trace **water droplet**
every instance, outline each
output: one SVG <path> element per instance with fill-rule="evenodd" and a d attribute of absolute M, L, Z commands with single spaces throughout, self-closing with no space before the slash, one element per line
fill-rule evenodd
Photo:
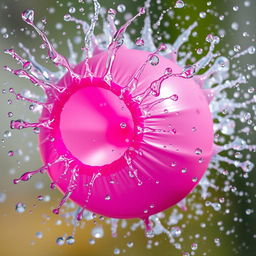
<path fill-rule="evenodd" d="M 123 4 L 119 4 L 117 7 L 118 12 L 122 13 L 126 11 L 126 6 Z"/>
<path fill-rule="evenodd" d="M 193 181 L 194 183 L 198 181 L 198 179 L 199 178 L 195 177 L 192 179 L 192 183 Z"/>
<path fill-rule="evenodd" d="M 95 239 L 89 239 L 89 244 L 94 245 L 95 243 Z"/>
<path fill-rule="evenodd" d="M 195 150 L 195 154 L 200 155 L 202 154 L 202 149 L 200 148 L 196 148 Z"/>
<path fill-rule="evenodd" d="M 6 194 L 2 192 L 0 192 L 0 203 L 4 203 L 6 200 Z"/>
<path fill-rule="evenodd" d="M 120 249 L 116 248 L 114 250 L 114 254 L 116 255 L 120 254 L 121 250 L 120 252 Z"/>
<path fill-rule="evenodd" d="M 23 12 L 22 13 L 22 18 L 26 23 L 31 24 L 34 22 L 34 11 L 30 9 L 28 9 Z"/>
<path fill-rule="evenodd" d="M 70 14 L 66 14 L 65 16 L 64 14 L 64 21 L 70 21 L 71 19 L 71 15 Z"/>
<path fill-rule="evenodd" d="M 58 237 L 56 240 L 56 242 L 59 246 L 64 245 L 65 241 L 63 237 Z"/>
<path fill-rule="evenodd" d="M 132 248 L 134 244 L 133 242 L 128 242 L 127 245 L 128 248 Z"/>
<path fill-rule="evenodd" d="M 177 2 L 176 0 L 175 8 L 183 8 L 185 5 L 183 1 L 182 0 L 178 0 Z"/>
<path fill-rule="evenodd" d="M 9 152 L 8 150 L 8 156 L 10 157 L 14 156 L 14 151 L 10 150 Z"/>
<path fill-rule="evenodd" d="M 102 227 L 100 226 L 93 228 L 91 232 L 91 233 L 93 237 L 98 239 L 103 237 L 104 235 L 104 231 Z"/>
<path fill-rule="evenodd" d="M 205 18 L 206 16 L 206 12 L 200 12 L 199 15 L 200 18 Z"/>
<path fill-rule="evenodd" d="M 71 13 L 72 14 L 76 12 L 76 8 L 74 7 L 70 7 L 69 9 L 69 13 Z"/>
<path fill-rule="evenodd" d="M 239 7 L 237 6 L 233 6 L 233 11 L 238 11 L 239 9 Z"/>
<path fill-rule="evenodd" d="M 181 231 L 180 227 L 176 226 L 177 227 L 172 227 L 171 230 L 171 234 L 175 237 L 179 237 L 181 235 Z"/>
<path fill-rule="evenodd" d="M 10 130 L 9 132 L 8 130 L 4 132 L 3 137 L 6 138 L 10 138 L 12 134 Z"/>
<path fill-rule="evenodd" d="M 177 101 L 178 99 L 178 95 L 175 94 L 171 96 L 170 99 L 174 101 Z"/>
<path fill-rule="evenodd" d="M 187 170 L 188 169 L 184 168 L 180 171 L 183 173 L 187 173 Z"/>
<path fill-rule="evenodd" d="M 137 38 L 135 42 L 136 45 L 139 46 L 143 46 L 144 44 L 144 40 L 141 38 Z"/>
<path fill-rule="evenodd" d="M 125 122 L 121 122 L 120 125 L 120 126 L 122 129 L 126 128 L 127 124 Z"/>
<path fill-rule="evenodd" d="M 201 55 L 203 53 L 203 49 L 201 48 L 199 48 L 196 50 L 197 54 Z"/>
<path fill-rule="evenodd" d="M 73 245 L 75 242 L 75 240 L 73 236 L 68 236 L 66 240 L 66 243 L 69 245 Z"/>
<path fill-rule="evenodd" d="M 192 78 L 194 75 L 196 70 L 194 65 L 189 65 L 191 66 L 186 66 L 183 70 L 180 76 L 184 78 Z"/>
<path fill-rule="evenodd" d="M 20 213 L 24 213 L 26 209 L 26 205 L 23 203 L 20 202 L 16 204 L 16 209 L 15 207 L 16 211 L 16 212 Z"/>
<path fill-rule="evenodd" d="M 171 165 L 171 167 L 175 167 L 176 166 L 176 162 L 172 162 Z"/>
<path fill-rule="evenodd" d="M 252 55 L 253 54 L 255 53 L 256 49 L 254 46 L 250 46 L 248 49 L 248 53 Z"/>
<path fill-rule="evenodd" d="M 110 200 L 111 199 L 110 195 L 106 195 L 105 198 L 105 200 Z"/>
<path fill-rule="evenodd" d="M 156 66 L 159 62 L 159 60 L 158 56 L 154 55 L 152 56 L 151 56 L 149 61 L 152 66 Z"/>
<path fill-rule="evenodd" d="M 36 232 L 36 234 L 35 234 L 38 239 L 41 239 L 43 237 L 43 233 L 41 232 Z"/>
<path fill-rule="evenodd" d="M 193 250 L 197 250 L 198 246 L 198 244 L 197 243 L 193 243 L 191 246 L 192 251 Z"/>

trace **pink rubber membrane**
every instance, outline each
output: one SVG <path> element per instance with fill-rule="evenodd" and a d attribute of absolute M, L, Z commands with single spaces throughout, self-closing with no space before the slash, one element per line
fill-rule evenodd
<path fill-rule="evenodd" d="M 112 76 L 111 88 L 103 79 L 106 71 L 107 52 L 102 52 L 89 59 L 89 65 L 94 78 L 85 78 L 79 81 L 71 77 L 70 73 L 66 74 L 57 85 L 67 89 L 55 98 L 52 111 L 44 109 L 40 121 L 51 120 L 48 128 L 42 127 L 40 133 L 40 149 L 44 163 L 56 162 L 47 168 L 52 180 L 65 195 L 83 208 L 105 216 L 117 218 L 144 218 L 171 207 L 187 196 L 200 180 L 206 170 L 213 151 L 213 123 L 207 100 L 203 92 L 193 78 L 189 79 L 178 77 L 171 77 L 163 81 L 159 97 L 148 95 L 143 101 L 139 101 L 152 82 L 162 76 L 167 68 L 171 67 L 174 73 L 180 73 L 182 69 L 169 59 L 157 55 L 160 62 L 156 65 L 147 65 L 140 77 L 137 88 L 130 94 L 122 90 L 130 81 L 132 77 L 149 56 L 149 52 L 128 49 L 123 46 L 118 50 L 111 72 Z M 85 63 L 81 63 L 73 70 L 78 74 L 83 74 Z M 64 156 L 69 161 L 55 161 Z"/>

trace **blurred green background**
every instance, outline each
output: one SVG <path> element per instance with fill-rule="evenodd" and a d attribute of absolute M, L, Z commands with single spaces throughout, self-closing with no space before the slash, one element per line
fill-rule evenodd
<path fill-rule="evenodd" d="M 222 165 L 234 174 L 234 184 L 239 193 L 224 192 L 222 188 L 225 184 L 226 176 L 213 172 L 212 178 L 216 180 L 220 189 L 216 191 L 210 190 L 212 201 L 222 197 L 226 199 L 225 207 L 220 212 L 215 212 L 212 208 L 203 207 L 203 215 L 195 215 L 195 209 L 190 209 L 186 212 L 180 212 L 184 217 L 178 225 L 182 227 L 182 235 L 179 241 L 182 245 L 182 250 L 177 250 L 170 244 L 166 235 L 156 236 L 150 243 L 144 235 L 144 231 L 140 229 L 127 235 L 127 228 L 119 228 L 117 238 L 111 238 L 110 226 L 99 220 L 86 222 L 83 229 L 78 228 L 74 245 L 58 246 L 55 241 L 57 237 L 72 234 L 72 227 L 68 224 L 57 225 L 61 218 L 51 213 L 51 208 L 56 205 L 61 196 L 57 191 L 49 191 L 49 181 L 46 176 L 38 175 L 30 181 L 16 185 L 12 185 L 12 179 L 17 177 L 25 170 L 33 170 L 41 167 L 41 161 L 37 149 L 37 135 L 30 131 L 11 131 L 12 135 L 9 139 L 4 133 L 9 130 L 9 123 L 10 119 L 29 118 L 34 122 L 38 117 L 28 110 L 28 104 L 13 101 L 13 96 L 3 91 L 13 87 L 20 91 L 27 88 L 40 95 L 40 90 L 36 89 L 26 80 L 17 78 L 0 68 L 1 85 L 0 132 L 2 139 L 0 158 L 1 164 L 0 191 L 0 223 L 2 231 L 0 235 L 0 254 L 4 256 L 29 255 L 45 256 L 62 255 L 87 255 L 91 256 L 114 255 L 114 249 L 120 249 L 120 255 L 130 255 L 141 256 L 148 255 L 171 256 L 180 255 L 184 252 L 191 252 L 191 245 L 196 242 L 199 248 L 190 255 L 256 256 L 255 182 L 256 178 L 255 171 L 249 174 L 249 178 L 245 179 L 235 167 Z M 173 17 L 164 16 L 159 28 L 154 29 L 154 39 L 173 43 L 183 28 L 187 28 L 196 19 L 200 25 L 195 29 L 196 33 L 181 49 L 191 51 L 196 59 L 201 58 L 194 49 L 203 48 L 205 55 L 208 45 L 205 41 L 206 35 L 210 33 L 220 35 L 225 34 L 217 48 L 223 55 L 227 55 L 236 45 L 240 45 L 242 50 L 255 43 L 256 1 L 215 0 L 211 1 L 202 0 L 184 1 L 185 7 L 181 9 L 175 9 Z M 2 53 L 5 48 L 15 48 L 21 53 L 17 43 L 21 42 L 33 51 L 36 49 L 35 55 L 43 65 L 45 63 L 39 58 L 46 52 L 39 48 L 41 42 L 38 37 L 31 39 L 31 29 L 22 22 L 20 13 L 29 7 L 36 11 L 36 20 L 47 18 L 47 30 L 51 39 L 59 44 L 58 50 L 64 55 L 68 54 L 66 38 L 74 38 L 77 34 L 74 24 L 64 22 L 63 17 L 68 11 L 70 7 L 74 7 L 78 10 L 73 15 L 79 18 L 88 20 L 88 15 L 92 10 L 92 4 L 81 4 L 78 0 L 64 1 L 46 0 L 42 1 L 28 0 L 0 0 L 0 26 L 1 66 L 8 65 L 15 68 L 16 63 L 8 56 Z M 105 0 L 100 3 L 107 8 L 114 8 L 123 3 L 126 7 L 126 13 L 136 14 L 138 7 L 143 5 L 145 1 L 111 1 Z M 152 24 L 156 23 L 162 11 L 176 4 L 174 0 L 152 1 L 151 12 Z M 248 74 L 248 65 L 255 65 L 255 55 L 245 55 L 237 63 L 235 68 Z M 105 237 L 101 239 L 95 239 L 96 243 L 93 245 L 88 242 L 92 238 L 91 229 L 97 225 L 104 225 Z M 129 29 L 132 39 L 137 38 L 143 25 L 143 19 L 138 19 Z M 26 203 L 26 210 L 23 214 L 15 212 L 15 205 L 19 202 Z M 204 201 L 196 191 L 190 198 L 204 205 Z M 36 199 L 38 195 L 49 196 L 50 202 L 40 202 Z M 255 87 L 255 77 L 249 76 L 247 87 Z M 246 138 L 250 138 L 255 144 L 255 131 L 252 130 Z M 124 14 L 119 12 L 117 17 L 122 24 Z M 78 52 L 82 44 L 75 44 L 75 48 Z M 13 118 L 8 118 L 8 112 L 13 112 Z M 13 151 L 15 156 L 8 156 L 8 151 Z M 54 70 L 54 66 L 48 62 L 47 66 Z M 42 232 L 42 237 L 36 236 L 36 232 Z M 246 209 L 251 209 L 252 213 L 248 215 Z M 256 153 L 250 153 L 254 160 Z M 166 210 L 167 216 L 173 210 Z M 95 30 L 100 31 L 100 23 Z M 249 107 L 248 111 L 253 114 L 253 110 Z M 146 249 L 149 242 L 152 248 Z M 220 239 L 220 246 L 215 242 Z M 130 242 L 135 243 L 131 248 Z M 83 7 L 85 11 L 78 11 Z M 239 6 L 238 10 L 233 6 Z M 128 221 L 129 225 L 134 221 Z"/>

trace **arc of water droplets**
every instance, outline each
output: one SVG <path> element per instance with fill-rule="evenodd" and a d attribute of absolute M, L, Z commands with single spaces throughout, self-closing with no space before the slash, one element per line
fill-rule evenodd
<path fill-rule="evenodd" d="M 153 52 L 154 53 L 149 54 L 146 60 L 142 65 L 135 73 L 132 77 L 130 81 L 126 87 L 122 90 L 125 91 L 129 91 L 129 92 L 131 95 L 133 91 L 136 90 L 141 75 L 145 69 L 147 65 L 153 57 L 157 55 L 158 53 L 166 48 L 165 44 L 161 44 L 158 49 Z"/>
<path fill-rule="evenodd" d="M 33 75 L 28 73 L 26 70 L 22 69 L 16 69 L 16 70 L 9 67 L 8 66 L 4 66 L 4 69 L 15 75 L 19 77 L 25 78 L 30 80 L 34 85 L 39 86 L 47 93 L 48 89 L 53 89 L 58 92 L 60 93 L 63 92 L 64 88 L 61 88 L 53 84 L 51 84 L 39 79 Z"/>
<path fill-rule="evenodd" d="M 165 74 L 156 80 L 152 81 L 150 85 L 145 91 L 138 95 L 132 96 L 133 100 L 139 104 L 140 104 L 150 95 L 154 95 L 152 96 L 158 97 L 160 94 L 162 83 L 166 80 L 171 77 L 178 77 L 188 79 L 188 78 L 192 78 L 195 72 L 195 68 L 192 64 L 192 66 L 189 66 L 185 67 L 181 73 L 175 73 L 177 74 L 172 73 L 172 69 L 170 68 L 166 68 L 165 73 Z M 174 94 L 166 99 L 170 98 L 175 101 L 178 99 L 178 96 Z"/>
<path fill-rule="evenodd" d="M 82 220 L 83 216 L 83 214 L 89 202 L 92 192 L 93 187 L 95 182 L 97 178 L 101 176 L 101 174 L 99 171 L 98 173 L 94 173 L 89 183 L 89 188 L 87 194 L 87 198 L 86 196 L 85 202 L 83 206 L 80 210 L 77 215 L 77 219 L 78 221 Z"/>
<path fill-rule="evenodd" d="M 22 13 L 22 18 L 28 25 L 32 26 L 42 39 L 44 43 L 45 43 L 48 49 L 48 55 L 51 60 L 57 65 L 60 65 L 67 69 L 73 78 L 79 78 L 79 76 L 73 72 L 72 68 L 71 68 L 69 63 L 66 58 L 57 52 L 46 36 L 44 32 L 37 27 L 34 23 L 34 11 L 32 10 L 27 10 Z"/>
<path fill-rule="evenodd" d="M 17 100 L 20 100 L 28 102 L 33 104 L 40 105 L 46 109 L 50 112 L 52 111 L 52 109 L 53 103 L 46 103 L 35 100 L 25 97 L 21 94 L 20 93 L 16 93 L 14 89 L 10 87 L 9 92 L 15 95 Z"/>
<path fill-rule="evenodd" d="M 28 172 L 26 172 L 23 174 L 18 178 L 13 180 L 14 184 L 16 184 L 20 182 L 21 181 L 28 181 L 33 176 L 38 173 L 45 173 L 48 168 L 53 165 L 62 161 L 64 160 L 60 157 L 54 161 L 43 166 L 36 170 Z"/>
<path fill-rule="evenodd" d="M 85 35 L 84 43 L 84 47 L 83 49 L 85 53 L 85 59 L 84 63 L 85 71 L 83 75 L 86 77 L 92 77 L 93 75 L 89 67 L 88 61 L 91 56 L 92 52 L 91 51 L 92 47 L 92 42 L 95 26 L 98 20 L 99 15 L 100 11 L 100 5 L 98 1 L 97 0 L 93 0 L 94 6 L 94 15 L 91 21 L 91 23 Z"/>
<path fill-rule="evenodd" d="M 53 209 L 53 213 L 58 214 L 59 214 L 60 208 L 64 205 L 71 195 L 73 191 L 77 188 L 77 184 L 76 180 L 78 176 L 78 172 L 79 170 L 76 165 L 71 171 L 71 176 L 68 187 L 67 188 L 67 192 L 66 190 L 65 194 L 61 200 L 57 208 Z"/>
<path fill-rule="evenodd" d="M 177 59 L 177 53 L 179 49 L 182 45 L 183 44 L 188 41 L 190 35 L 192 31 L 198 24 L 199 23 L 195 22 L 193 24 L 188 27 L 188 29 L 187 29 L 177 38 L 172 47 L 172 52 L 170 54 L 171 58 L 172 57 L 176 56 L 175 58 Z"/>
<path fill-rule="evenodd" d="M 151 4 L 151 0 L 147 0 L 145 3 L 146 15 L 144 22 L 144 26 L 141 32 L 141 34 L 142 38 L 145 43 L 144 48 L 146 49 L 144 50 L 150 51 L 152 52 L 156 50 L 156 47 L 154 43 L 152 34 L 151 21 L 149 13 L 149 11 Z"/>
<path fill-rule="evenodd" d="M 139 186 L 141 186 L 143 183 L 138 176 L 138 170 L 133 167 L 135 166 L 133 166 L 131 157 L 129 156 L 129 152 L 131 151 L 129 151 L 124 154 L 124 158 L 126 162 L 129 169 L 129 175 L 132 179 L 133 178 L 135 177 Z"/>
<path fill-rule="evenodd" d="M 125 23 L 116 33 L 111 43 L 108 48 L 108 56 L 106 66 L 106 71 L 104 77 L 105 82 L 111 86 L 110 84 L 112 80 L 112 76 L 111 71 L 117 52 L 123 43 L 123 37 L 126 30 L 131 23 L 138 17 L 145 13 L 145 9 L 143 8 L 141 8 L 137 15 L 136 15 Z"/>
<path fill-rule="evenodd" d="M 31 67 L 30 71 L 32 74 L 33 75 L 39 79 L 43 79 L 45 82 L 49 81 L 50 83 L 54 83 L 59 79 L 57 78 L 65 74 L 62 73 L 62 71 L 56 72 L 55 73 L 49 70 L 41 65 L 36 61 L 34 56 L 31 54 L 30 50 L 26 47 L 20 42 L 19 42 L 18 46 L 26 53 L 28 57 L 32 67 Z"/>
<path fill-rule="evenodd" d="M 52 127 L 50 126 L 53 121 L 54 120 L 49 120 L 42 122 L 37 123 L 33 123 L 27 122 L 23 120 L 12 120 L 10 123 L 10 128 L 12 129 L 16 129 L 20 130 L 26 128 L 38 128 L 42 127 L 50 129 L 52 129 Z"/>

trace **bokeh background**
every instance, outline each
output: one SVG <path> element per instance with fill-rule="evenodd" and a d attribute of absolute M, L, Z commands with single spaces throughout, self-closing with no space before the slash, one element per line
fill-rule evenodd
<path fill-rule="evenodd" d="M 148 239 L 144 236 L 144 232 L 141 228 L 127 236 L 127 228 L 118 228 L 118 237 L 112 238 L 109 225 L 101 220 L 85 222 L 84 228 L 77 230 L 75 244 L 60 246 L 56 244 L 56 238 L 65 235 L 71 235 L 73 227 L 61 218 L 52 214 L 51 210 L 62 196 L 57 191 L 49 191 L 49 179 L 43 175 L 34 176 L 31 181 L 13 185 L 12 180 L 17 177 L 25 170 L 33 170 L 39 168 L 42 164 L 37 149 L 37 135 L 30 131 L 11 131 L 10 137 L 9 120 L 14 119 L 29 119 L 35 122 L 38 116 L 29 111 L 29 105 L 21 102 L 15 102 L 12 95 L 8 94 L 8 88 L 13 87 L 20 91 L 28 88 L 33 92 L 40 94 L 40 90 L 36 89 L 26 80 L 15 77 L 2 69 L 5 64 L 16 68 L 16 62 L 2 52 L 6 48 L 14 48 L 21 53 L 17 43 L 21 42 L 29 48 L 43 65 L 44 61 L 39 59 L 46 53 L 40 48 L 41 42 L 38 36 L 31 36 L 31 28 L 22 22 L 20 13 L 27 8 L 34 9 L 38 21 L 46 17 L 49 36 L 54 42 L 58 42 L 58 50 L 64 55 L 68 54 L 66 39 L 78 36 L 74 24 L 63 22 L 63 16 L 68 13 L 70 7 L 75 7 L 77 11 L 73 15 L 79 18 L 89 20 L 88 14 L 92 11 L 92 5 L 87 0 L 85 5 L 76 0 L 65 1 L 46 0 L 42 1 L 34 0 L 0 0 L 0 56 L 1 62 L 0 77 L 1 83 L 0 104 L 0 127 L 1 141 L 0 161 L 1 165 L 0 188 L 0 255 L 7 256 L 35 255 L 40 256 L 75 255 L 104 256 L 113 255 L 120 250 L 120 255 L 130 255 L 141 256 L 148 255 L 171 256 L 180 255 L 186 251 L 191 253 L 191 244 L 198 243 L 198 249 L 194 251 L 194 255 L 252 256 L 256 255 L 256 230 L 255 183 L 256 179 L 255 170 L 250 173 L 248 178 L 242 178 L 241 171 L 234 167 L 223 164 L 223 169 L 227 168 L 229 172 L 234 174 L 233 184 L 237 189 L 236 193 L 222 191 L 228 177 L 213 171 L 212 177 L 217 182 L 219 190 L 210 190 L 212 200 L 224 197 L 226 201 L 225 208 L 217 212 L 208 207 L 203 207 L 203 214 L 199 216 L 195 215 L 188 202 L 188 211 L 183 213 L 183 220 L 179 224 L 183 229 L 181 238 L 182 250 L 177 250 L 169 242 L 167 236 L 163 234 L 155 237 L 151 243 L 151 249 L 147 249 Z M 153 29 L 155 41 L 174 42 L 183 28 L 187 28 L 193 21 L 197 20 L 199 24 L 189 42 L 184 45 L 184 50 L 193 52 L 193 56 L 198 59 L 195 49 L 203 48 L 205 53 L 208 46 L 205 40 L 206 35 L 210 33 L 221 35 L 225 34 L 217 48 L 222 54 L 227 55 L 237 44 L 243 49 L 255 44 L 256 4 L 254 0 L 249 1 L 227 0 L 196 0 L 190 1 L 184 0 L 185 7 L 181 9 L 174 9 L 173 16 L 165 15 L 159 28 Z M 125 13 L 135 14 L 138 7 L 143 5 L 144 1 L 105 0 L 100 3 L 107 8 L 114 8 L 123 3 L 126 7 Z M 152 24 L 156 23 L 162 11 L 175 5 L 175 1 L 171 0 L 152 1 L 151 14 Z M 248 70 L 255 69 L 255 55 L 245 55 L 236 62 L 236 69 L 248 74 Z M 89 242 L 92 237 L 91 229 L 97 225 L 104 226 L 104 238 L 95 239 L 95 244 Z M 135 39 L 143 25 L 143 20 L 139 19 L 129 29 L 130 36 Z M 14 209 L 19 201 L 26 205 L 25 213 L 19 213 Z M 255 129 L 252 128 L 245 137 L 255 143 Z M 199 193 L 195 193 L 189 199 L 205 204 Z M 248 88 L 255 88 L 255 78 L 252 74 L 248 79 Z M 125 14 L 120 12 L 117 19 L 122 23 Z M 46 199 L 40 202 L 37 198 L 40 194 Z M 75 50 L 79 52 L 80 44 L 75 44 Z M 52 64 L 46 63 L 50 69 L 56 70 Z M 247 111 L 253 115 L 253 109 L 249 106 Z M 244 152 L 255 158 L 255 153 Z M 100 23 L 95 30 L 99 32 L 101 27 Z M 238 124 L 237 131 L 244 125 Z M 169 215 L 172 210 L 167 210 L 165 214 Z M 134 221 L 128 221 L 128 226 Z M 83 7 L 85 11 L 78 11 Z"/>

